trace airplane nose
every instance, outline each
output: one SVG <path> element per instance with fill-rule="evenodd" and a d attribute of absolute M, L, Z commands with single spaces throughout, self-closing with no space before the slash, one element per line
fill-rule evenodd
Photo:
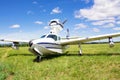
<path fill-rule="evenodd" d="M 33 44 L 33 40 L 32 39 L 29 43 L 30 48 Z"/>

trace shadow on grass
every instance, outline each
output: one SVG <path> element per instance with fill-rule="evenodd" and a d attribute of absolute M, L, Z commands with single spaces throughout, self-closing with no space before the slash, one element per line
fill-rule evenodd
<path fill-rule="evenodd" d="M 81 55 L 78 54 L 78 51 L 69 51 L 71 52 L 67 52 L 63 54 L 59 54 L 51 55 L 44 56 L 43 55 L 42 60 L 46 60 L 47 58 L 47 60 L 52 59 L 63 56 L 81 56 L 79 57 L 84 56 L 120 56 L 120 53 L 102 53 L 104 52 L 100 53 L 102 52 L 98 53 L 84 53 Z M 12 54 L 6 57 L 17 56 L 35 56 L 32 54 L 27 54 L 23 53 L 25 54 Z"/>
<path fill-rule="evenodd" d="M 104 53 L 92 54 L 86 53 L 88 54 L 83 54 L 83 56 L 120 56 L 120 53 Z"/>
<path fill-rule="evenodd" d="M 79 57 L 84 56 L 120 56 L 120 53 L 95 53 L 97 54 L 93 53 L 85 53 L 84 55 L 84 53 L 81 55 L 78 54 L 78 51 L 73 51 L 75 52 L 71 52 L 67 53 L 69 52 L 63 54 L 59 54 L 46 56 L 45 55 L 42 59 L 44 60 L 45 59 L 51 59 L 63 56 L 81 56 Z M 74 53 L 74 54 L 73 55 L 73 53 Z"/>
<path fill-rule="evenodd" d="M 112 56 L 116 55 L 120 56 L 120 53 L 110 53 L 101 52 L 97 53 L 84 53 L 80 56 Z M 70 51 L 70 52 L 65 55 L 68 56 L 78 56 L 78 54 L 79 56 L 78 51 Z M 74 54 L 73 55 L 73 53 L 74 53 Z"/>
<path fill-rule="evenodd" d="M 27 54 L 23 53 L 25 54 L 21 54 L 17 53 L 19 54 L 11 54 L 6 57 L 17 56 L 35 56 L 32 54 Z"/>

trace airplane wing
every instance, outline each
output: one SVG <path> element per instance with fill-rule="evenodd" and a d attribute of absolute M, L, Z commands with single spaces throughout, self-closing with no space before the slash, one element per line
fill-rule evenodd
<path fill-rule="evenodd" d="M 29 43 L 30 40 L 14 40 L 4 39 L 0 39 L 0 41 L 9 42 L 22 43 Z"/>
<path fill-rule="evenodd" d="M 19 45 L 17 44 L 22 43 L 28 43 L 29 45 L 30 40 L 12 40 L 4 39 L 0 39 L 0 41 L 8 42 L 12 42 L 13 43 L 11 47 L 14 49 L 19 49 Z"/>
<path fill-rule="evenodd" d="M 69 45 L 82 43 L 92 41 L 104 39 L 107 39 L 108 37 L 108 39 L 113 37 L 117 37 L 120 36 L 120 33 L 111 33 L 113 34 L 108 34 L 95 36 L 87 37 L 81 38 L 71 39 L 61 40 L 60 43 L 62 45 Z"/>

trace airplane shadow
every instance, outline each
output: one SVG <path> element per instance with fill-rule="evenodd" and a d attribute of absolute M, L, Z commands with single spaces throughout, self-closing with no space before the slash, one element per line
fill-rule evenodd
<path fill-rule="evenodd" d="M 32 54 L 28 54 L 25 53 L 21 54 L 11 54 L 6 57 L 17 56 L 35 56 Z"/>
<path fill-rule="evenodd" d="M 120 53 L 110 53 L 100 52 L 98 53 L 84 53 L 80 56 L 107 56 L 120 55 Z M 65 56 L 78 56 L 78 54 L 79 56 L 78 51 L 71 51 Z M 77 54 L 72 54 L 75 53 Z"/>
<path fill-rule="evenodd" d="M 84 55 L 84 53 L 81 55 L 78 54 L 78 51 L 73 51 L 75 52 L 69 52 L 62 54 L 53 55 L 45 56 L 42 58 L 43 60 L 46 59 L 51 59 L 63 56 L 81 56 L 79 57 L 84 56 L 120 56 L 120 53 L 106 53 L 108 54 L 104 53 L 95 53 L 97 54 L 93 53 L 85 53 Z M 73 54 L 74 53 L 76 54 Z"/>
<path fill-rule="evenodd" d="M 43 55 L 42 60 L 46 60 L 47 58 L 47 60 L 57 58 L 63 56 L 81 56 L 79 57 L 84 56 L 120 56 L 120 53 L 106 53 L 108 54 L 104 53 L 95 53 L 97 54 L 93 53 L 84 53 L 81 55 L 78 54 L 78 51 L 69 51 L 71 52 L 67 52 L 63 54 L 59 54 L 53 55 L 44 56 Z M 35 56 L 33 54 L 29 54 L 24 53 L 20 54 L 11 54 L 6 57 L 17 56 Z"/>

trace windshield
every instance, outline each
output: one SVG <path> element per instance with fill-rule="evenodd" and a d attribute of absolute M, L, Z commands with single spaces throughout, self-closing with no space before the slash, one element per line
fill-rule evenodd
<path fill-rule="evenodd" d="M 47 35 L 43 35 L 43 36 L 40 37 L 43 38 Z"/>
<path fill-rule="evenodd" d="M 47 38 L 51 38 L 55 40 L 56 41 L 57 40 L 57 36 L 55 35 L 48 35 Z"/>
<path fill-rule="evenodd" d="M 47 35 L 40 36 L 42 37 L 40 38 L 46 38 L 44 37 L 48 38 L 51 38 L 55 40 L 55 41 L 60 40 L 60 39 L 61 38 L 56 35 L 51 34 L 47 36 Z"/>

